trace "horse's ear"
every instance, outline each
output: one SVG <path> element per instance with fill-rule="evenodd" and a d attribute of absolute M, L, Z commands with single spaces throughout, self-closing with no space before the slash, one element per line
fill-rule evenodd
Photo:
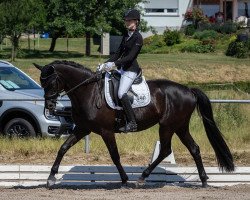
<path fill-rule="evenodd" d="M 43 67 L 44 66 L 41 66 L 35 63 L 33 63 L 34 66 L 41 71 Z"/>

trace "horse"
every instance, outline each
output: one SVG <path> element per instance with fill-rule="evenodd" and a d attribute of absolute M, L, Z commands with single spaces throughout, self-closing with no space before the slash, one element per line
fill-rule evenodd
<path fill-rule="evenodd" d="M 234 164 L 233 157 L 221 133 L 214 120 L 212 108 L 209 98 L 200 90 L 196 88 L 191 88 L 169 80 L 159 79 L 146 81 L 150 90 L 151 100 L 148 106 L 139 108 L 135 108 L 135 114 L 139 132 L 159 124 L 159 137 L 161 146 L 159 154 L 156 160 L 145 169 L 137 181 L 138 184 L 144 184 L 145 180 L 159 163 L 171 153 L 171 138 L 175 132 L 179 138 L 189 151 L 195 162 L 199 173 L 199 177 L 202 183 L 202 187 L 208 187 L 207 181 L 208 177 L 204 168 L 200 153 L 200 149 L 190 134 L 189 128 L 190 118 L 196 107 L 202 119 L 208 139 L 214 150 L 217 160 L 219 169 L 229 172 L 234 171 Z M 102 97 L 103 89 L 99 83 L 104 81 L 99 75 L 86 67 L 71 61 L 55 61 L 44 66 L 33 63 L 41 72 L 40 77 L 41 86 L 44 88 L 45 107 L 52 112 L 56 106 L 56 100 L 63 91 L 67 93 L 72 105 L 72 116 L 75 126 L 71 134 L 61 146 L 50 172 L 47 182 L 47 187 L 52 187 L 56 181 L 55 176 L 58 172 L 59 165 L 65 153 L 74 145 L 85 136 L 89 135 L 92 132 L 100 135 L 105 143 L 114 164 L 117 168 L 120 175 L 122 186 L 126 187 L 128 181 L 128 177 L 121 164 L 115 136 L 117 132 L 116 125 L 116 110 L 110 108 Z"/>

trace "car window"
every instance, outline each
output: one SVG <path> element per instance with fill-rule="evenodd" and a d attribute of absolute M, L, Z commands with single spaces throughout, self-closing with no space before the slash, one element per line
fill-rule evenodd
<path fill-rule="evenodd" d="M 0 84 L 5 88 L 9 90 L 13 90 L 28 89 L 39 89 L 40 87 L 33 82 L 30 78 L 20 71 L 13 67 L 0 67 Z"/>

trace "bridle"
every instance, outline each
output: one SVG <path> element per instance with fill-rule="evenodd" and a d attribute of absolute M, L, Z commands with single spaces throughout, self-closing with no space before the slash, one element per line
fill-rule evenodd
<path fill-rule="evenodd" d="M 51 100 L 56 99 L 59 95 L 60 92 L 63 92 L 61 91 L 59 91 L 59 85 L 58 80 L 59 78 L 57 74 L 55 73 L 52 74 L 46 77 L 41 77 L 40 80 L 41 78 L 42 87 L 45 89 L 49 88 L 48 89 L 51 87 L 49 83 L 48 84 L 48 80 L 44 85 L 43 82 L 45 81 L 53 78 L 56 83 L 56 88 L 52 94 L 48 95 L 45 94 L 44 96 L 46 100 Z"/>
<path fill-rule="evenodd" d="M 49 95 L 44 95 L 45 99 L 50 100 L 56 100 L 59 95 L 62 99 L 62 97 L 69 94 L 69 93 L 73 92 L 73 91 L 81 86 L 87 85 L 94 82 L 97 82 L 100 90 L 99 81 L 101 80 L 102 76 L 102 72 L 98 71 L 96 71 L 94 75 L 87 79 L 81 82 L 72 88 L 67 91 L 63 90 L 65 89 L 60 90 L 59 87 L 59 81 L 60 79 L 57 73 L 55 72 L 52 74 L 46 77 L 41 77 L 40 79 L 45 81 L 46 80 L 51 79 L 53 78 L 56 83 L 56 87 L 55 92 Z M 44 89 L 52 87 L 48 84 L 50 83 L 45 83 L 47 84 L 42 84 L 42 85 Z M 65 92 L 62 94 L 60 93 Z"/>

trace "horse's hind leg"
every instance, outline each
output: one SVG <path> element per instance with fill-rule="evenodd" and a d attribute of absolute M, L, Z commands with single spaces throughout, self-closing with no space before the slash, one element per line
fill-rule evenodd
<path fill-rule="evenodd" d="M 172 150 L 171 149 L 171 140 L 173 135 L 173 131 L 172 131 L 167 127 L 162 125 L 161 124 L 159 128 L 159 132 L 160 142 L 161 146 L 159 154 L 156 160 L 144 170 L 141 176 L 138 181 L 139 184 L 144 183 L 145 179 L 146 178 L 147 178 L 158 164 L 162 162 L 163 159 L 167 157 L 167 156 L 171 154 Z"/>
<path fill-rule="evenodd" d="M 118 170 L 122 181 L 122 185 L 125 186 L 127 185 L 128 177 L 123 168 L 120 161 L 120 156 L 118 150 L 114 133 L 103 131 L 101 135 L 107 147 L 110 154 L 111 158 L 113 162 L 116 166 Z"/>
<path fill-rule="evenodd" d="M 73 131 L 72 133 L 63 144 L 58 152 L 56 159 L 54 162 L 53 166 L 52 166 L 50 174 L 47 181 L 47 187 L 49 188 L 54 185 L 56 181 L 55 174 L 57 174 L 58 173 L 58 169 L 62 159 L 65 153 L 75 144 L 81 139 L 85 136 L 89 134 L 91 132 L 85 131 L 87 132 L 81 132 L 83 131 L 77 128 L 79 127 L 76 126 Z"/>
<path fill-rule="evenodd" d="M 200 149 L 198 145 L 196 144 L 191 135 L 189 131 L 189 127 L 187 126 L 176 132 L 176 133 L 184 145 L 186 146 L 193 157 L 197 167 L 199 174 L 199 176 L 202 182 L 202 186 L 205 187 L 207 187 L 207 181 L 208 177 L 206 174 L 201 157 L 200 153 Z"/>

